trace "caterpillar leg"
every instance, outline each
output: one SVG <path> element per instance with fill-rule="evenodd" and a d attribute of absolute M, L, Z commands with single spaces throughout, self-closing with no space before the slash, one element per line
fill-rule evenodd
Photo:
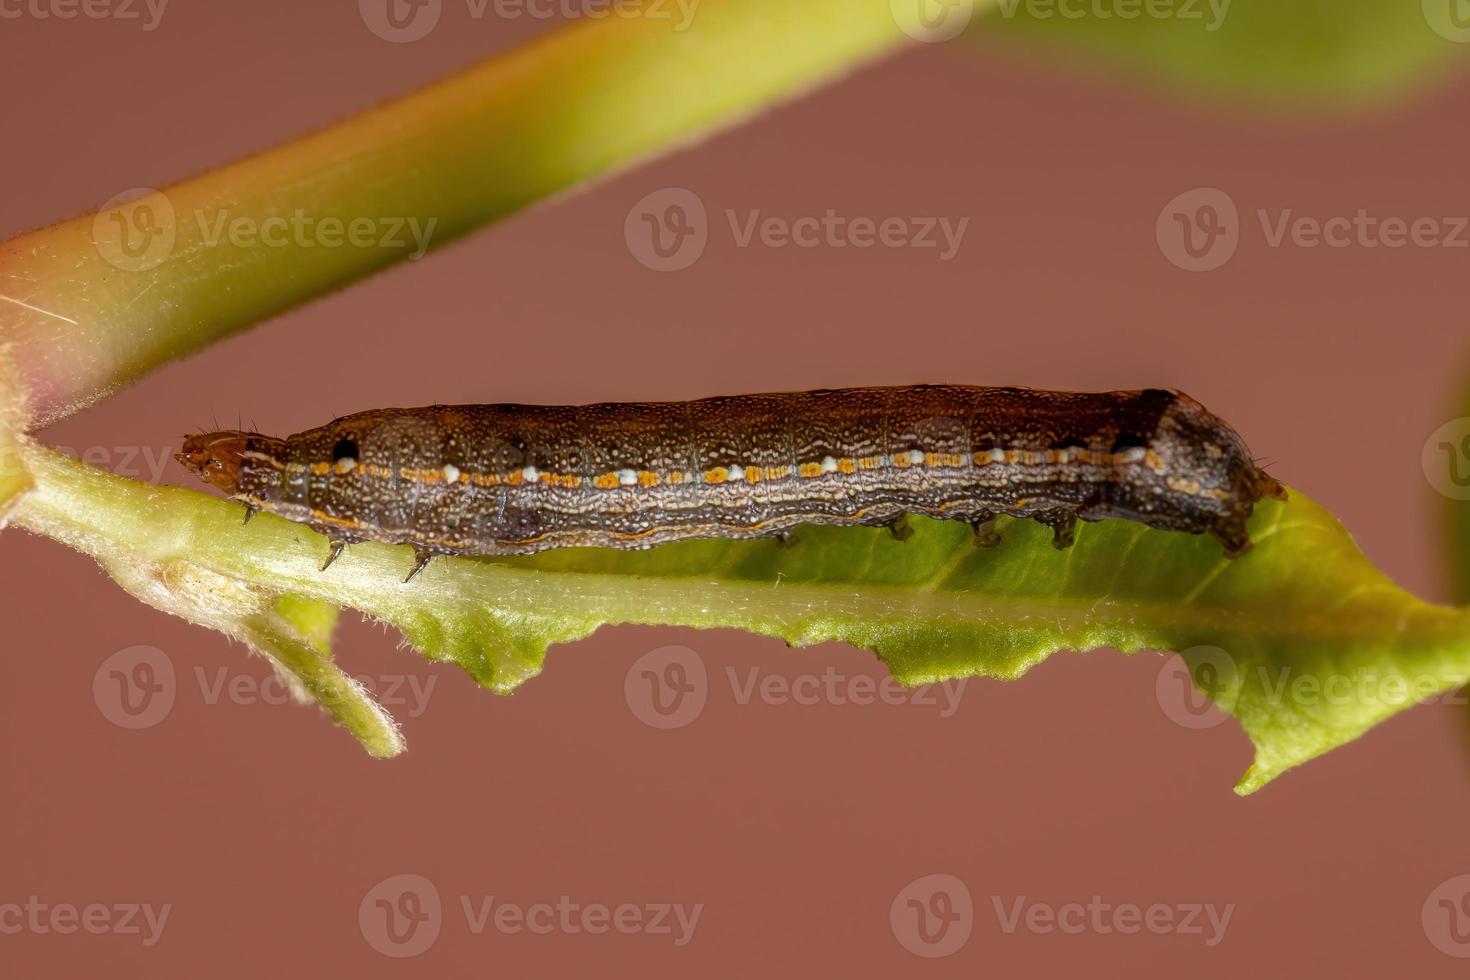
<path fill-rule="evenodd" d="M 249 524 L 253 516 L 258 512 L 259 508 L 247 501 L 244 505 L 245 509 L 244 517 L 242 522 L 242 526 Z"/>
<path fill-rule="evenodd" d="M 346 541 L 336 540 L 329 541 L 329 554 L 325 561 L 320 567 L 320 571 L 324 572 L 328 570 L 341 554 L 346 544 Z"/>
<path fill-rule="evenodd" d="M 907 515 L 902 514 L 885 524 L 890 536 L 899 541 L 905 541 L 912 537 L 914 532 L 908 521 Z"/>
<path fill-rule="evenodd" d="M 975 517 L 969 521 L 974 531 L 974 546 L 985 548 L 991 548 L 999 544 L 1001 537 L 996 528 L 996 518 L 993 514 Z"/>
<path fill-rule="evenodd" d="M 1034 519 L 1045 526 L 1050 527 L 1053 531 L 1053 545 L 1055 549 L 1062 550 L 1071 547 L 1075 540 L 1075 532 L 1077 521 L 1075 513 L 1068 511 L 1048 511 L 1035 515 Z"/>
<path fill-rule="evenodd" d="M 403 581 L 405 584 L 409 582 L 427 566 L 434 556 L 432 554 L 424 552 L 416 552 L 415 555 L 416 560 L 415 564 Z"/>
<path fill-rule="evenodd" d="M 798 539 L 795 533 L 790 530 L 783 530 L 775 533 L 772 537 L 780 548 L 789 548 L 794 547 L 797 543 Z"/>
<path fill-rule="evenodd" d="M 1235 525 L 1225 527 L 1217 526 L 1209 529 L 1209 533 L 1219 541 L 1224 548 L 1225 557 L 1229 559 L 1237 558 L 1246 553 L 1253 546 L 1242 520 Z"/>

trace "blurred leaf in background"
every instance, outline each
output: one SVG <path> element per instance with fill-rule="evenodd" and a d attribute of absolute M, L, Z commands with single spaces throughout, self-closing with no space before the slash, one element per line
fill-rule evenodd
<path fill-rule="evenodd" d="M 1038 50 L 1059 46 L 1069 54 L 1095 55 L 1099 66 L 1119 65 L 1157 81 L 1176 81 L 1198 92 L 1243 93 L 1255 98 L 1352 104 L 1384 102 L 1454 69 L 1470 51 L 1470 4 L 1462 0 L 992 0 L 974 19 L 974 35 L 1016 41 Z"/>

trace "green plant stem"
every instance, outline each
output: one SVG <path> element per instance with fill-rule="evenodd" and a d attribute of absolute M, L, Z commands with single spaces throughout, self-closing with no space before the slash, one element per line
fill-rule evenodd
<path fill-rule="evenodd" d="M 416 221 L 435 246 L 569 186 L 602 175 L 746 117 L 899 45 L 904 40 L 886 0 L 706 0 L 684 31 L 667 19 L 633 15 L 584 20 L 428 88 L 267 152 L 167 188 L 141 213 L 127 206 L 65 222 L 0 244 L 0 346 L 19 372 L 32 423 L 44 425 L 80 408 L 168 361 L 414 253 L 416 244 L 405 227 L 402 247 L 379 244 L 392 223 Z M 302 245 L 295 231 L 275 235 L 280 247 L 230 238 L 231 221 L 259 230 L 270 217 L 292 219 L 298 214 L 318 227 L 324 219 L 372 221 L 380 235 L 370 244 Z M 139 251 L 146 241 L 159 251 L 133 256 L 117 251 L 125 228 Z"/>

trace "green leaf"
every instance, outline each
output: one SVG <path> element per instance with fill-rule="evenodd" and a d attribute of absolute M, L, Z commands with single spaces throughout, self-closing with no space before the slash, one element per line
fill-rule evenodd
<path fill-rule="evenodd" d="M 1190 88 L 1244 93 L 1270 99 L 1383 101 L 1459 65 L 1470 48 L 1470 24 L 1460 28 L 1451 16 L 1460 0 L 1240 0 L 995 0 L 988 15 L 976 21 L 981 33 L 1061 47 L 1070 54 L 1095 53 Z"/>
<path fill-rule="evenodd" d="M 963 523 L 915 520 L 913 537 L 901 543 L 879 528 L 802 528 L 795 548 L 768 542 L 692 541 L 641 552 L 561 550 L 521 559 L 437 559 L 411 583 L 400 582 L 413 560 L 409 549 L 369 543 L 351 547 L 326 573 L 318 572 L 328 541 L 303 527 L 263 514 L 241 527 L 241 506 L 191 491 L 134 484 L 38 447 L 27 453 L 38 486 L 18 507 L 16 522 L 97 556 L 108 566 L 168 569 L 159 581 L 239 582 L 250 595 L 291 595 L 356 609 L 398 628 L 418 651 L 458 664 L 489 689 L 507 692 L 540 671 L 547 647 L 587 635 L 605 622 L 737 628 L 782 638 L 796 647 L 837 639 L 874 651 L 906 685 L 979 675 L 1013 680 L 1058 649 L 1182 650 L 1198 684 L 1240 722 L 1256 746 L 1256 758 L 1237 790 L 1250 793 L 1283 771 L 1352 739 L 1399 710 L 1470 680 L 1470 612 L 1426 603 L 1398 588 L 1367 561 L 1335 518 L 1298 492 L 1287 503 L 1263 502 L 1251 526 L 1255 549 L 1237 561 L 1224 560 L 1215 541 L 1119 521 L 1082 526 L 1072 550 L 1055 551 L 1048 530 L 1028 522 L 1003 523 L 1001 545 L 979 550 Z M 181 609 L 148 601 L 199 621 L 212 605 L 197 600 Z"/>

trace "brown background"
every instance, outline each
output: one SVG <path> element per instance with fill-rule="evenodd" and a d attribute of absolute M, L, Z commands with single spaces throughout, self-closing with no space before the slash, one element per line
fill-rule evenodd
<path fill-rule="evenodd" d="M 882 674 L 870 655 L 834 645 L 801 652 L 739 633 L 617 628 L 552 653 L 545 673 L 507 700 L 396 648 L 396 637 L 352 619 L 339 633 L 339 657 L 355 673 L 435 682 L 426 715 L 403 719 L 410 752 L 376 763 L 311 708 L 207 701 L 196 674 L 266 678 L 266 665 L 216 635 L 140 606 L 83 557 L 14 530 L 3 537 L 8 640 L 0 728 L 8 795 L 0 817 L 0 901 L 172 903 L 161 943 L 145 949 L 135 935 L 0 935 L 0 970 L 10 976 L 335 974 L 475 976 L 554 972 L 1005 976 L 1100 967 L 1147 975 L 1459 975 L 1465 965 L 1432 947 L 1419 918 L 1430 890 L 1469 869 L 1464 706 L 1422 706 L 1243 801 L 1229 790 L 1250 755 L 1235 725 L 1185 730 L 1157 702 L 1158 656 L 1058 655 L 1020 683 L 971 682 L 953 718 L 923 706 L 737 704 L 725 672 Z M 220 345 L 45 433 L 49 441 L 121 458 L 130 446 L 161 454 L 184 431 L 238 416 L 282 434 L 368 407 L 446 402 L 685 398 L 724 392 L 942 380 L 1078 388 L 1178 385 L 1232 420 L 1281 478 L 1332 507 L 1375 561 L 1411 590 L 1444 598 L 1433 492 L 1420 470 L 1421 445 L 1452 412 L 1464 352 L 1466 250 L 1266 247 L 1254 209 L 1328 215 L 1465 215 L 1470 85 L 1462 79 L 1390 111 L 1364 116 L 1224 111 L 999 52 L 949 46 L 916 50 L 715 140 L 539 209 Z M 162 184 L 312 128 L 508 46 L 546 26 L 536 21 L 468 20 L 459 4 L 428 40 L 389 46 L 367 32 L 351 3 L 177 3 L 150 34 L 133 22 L 0 20 L 6 79 L 3 235 L 91 208 L 126 187 Z M 941 263 L 932 251 L 736 248 L 721 217 L 726 207 L 778 215 L 970 217 L 960 255 Z M 679 950 L 663 936 L 472 934 L 458 896 L 514 901 L 704 903 L 693 942 Z M 1235 904 L 1226 937 L 1003 933 L 991 904 L 993 901 Z M 1155 217 L 1175 194 L 1201 185 L 1228 190 L 1246 221 L 1239 253 L 1220 271 L 1191 275 L 1170 265 L 1154 241 Z M 631 258 L 622 229 L 632 203 L 669 185 L 695 190 L 714 218 L 709 249 L 688 271 L 658 275 Z M 976 901 L 974 936 L 949 959 L 915 959 L 889 930 L 889 903 L 911 880 L 936 871 L 963 878 Z M 623 697 L 624 674 L 641 654 L 671 643 L 696 649 L 713 679 L 708 708 L 687 728 L 660 732 L 641 723 Z M 429 877 L 446 904 L 439 941 L 415 961 L 383 958 L 359 932 L 358 905 L 377 882 L 401 872 Z M 177 675 L 178 701 L 164 722 L 136 733 L 111 725 L 92 698 L 93 674 L 112 653 L 142 643 L 165 651 Z"/>

